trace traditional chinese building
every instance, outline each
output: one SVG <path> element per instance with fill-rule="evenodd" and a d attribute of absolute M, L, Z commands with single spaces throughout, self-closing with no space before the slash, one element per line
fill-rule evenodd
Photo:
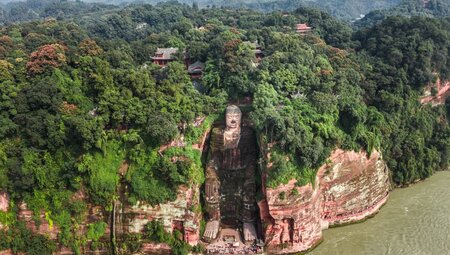
<path fill-rule="evenodd" d="M 264 54 L 263 53 L 262 48 L 257 41 L 253 42 L 245 41 L 244 44 L 248 44 L 251 48 L 254 54 L 257 61 L 258 62 L 262 59 Z"/>
<path fill-rule="evenodd" d="M 258 63 L 263 57 L 263 52 L 261 47 L 257 41 L 256 40 L 253 44 L 253 51 L 255 55 L 255 57 Z"/>
<path fill-rule="evenodd" d="M 202 74 L 205 67 L 205 65 L 203 62 L 197 61 L 196 62 L 188 66 L 188 74 L 190 75 L 191 79 L 198 79 L 202 77 Z"/>
<path fill-rule="evenodd" d="M 303 35 L 308 33 L 312 31 L 312 27 L 310 27 L 305 23 L 301 23 L 296 25 L 296 30 L 299 34 Z"/>
<path fill-rule="evenodd" d="M 151 58 L 153 63 L 161 66 L 162 67 L 168 66 L 167 65 L 168 63 L 175 60 L 174 53 L 175 55 L 178 51 L 178 48 L 157 48 L 157 50 L 154 57 Z"/>

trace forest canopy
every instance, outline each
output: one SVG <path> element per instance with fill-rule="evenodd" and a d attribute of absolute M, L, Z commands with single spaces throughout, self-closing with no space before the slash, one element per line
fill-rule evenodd
<path fill-rule="evenodd" d="M 75 235 L 75 222 L 79 223 L 90 202 L 110 213 L 121 185 L 126 185 L 128 202 L 133 205 L 140 201 L 154 205 L 175 199 L 179 185 L 201 185 L 204 181 L 201 152 L 191 148 L 223 113 L 227 103 L 251 97 L 252 104 L 248 107 L 249 117 L 261 141 L 273 146 L 273 169 L 268 174 L 268 185 L 274 187 L 295 177 L 302 185 L 313 180 L 318 167 L 323 164 L 334 149 L 381 151 L 396 184 L 405 184 L 428 177 L 435 171 L 448 168 L 450 157 L 449 99 L 444 105 L 420 104 L 425 89 L 433 85 L 437 79 L 448 80 L 450 73 L 450 38 L 447 19 L 397 17 L 389 18 L 376 25 L 355 32 L 343 22 L 315 9 L 300 8 L 290 12 L 262 13 L 250 10 L 217 8 L 200 9 L 195 6 L 172 3 L 155 5 L 131 5 L 120 9 L 92 10 L 96 15 L 86 15 L 83 19 L 58 18 L 10 24 L 0 27 L 0 190 L 10 193 L 14 209 L 23 200 L 36 215 L 42 210 L 61 230 L 58 242 L 76 251 L 86 238 Z M 50 254 L 55 247 L 46 237 L 33 236 L 12 215 L 0 213 L 0 223 L 11 226 L 6 234 L 0 230 L 0 250 L 10 248 L 15 251 L 27 251 L 37 243 L 47 244 L 40 254 Z M 163 67 L 153 63 L 151 58 L 159 48 L 178 48 L 172 62 Z M 204 66 L 201 80 L 191 79 L 186 69 L 186 57 L 191 63 L 202 62 Z M 313 26 L 313 32 L 300 36 L 294 29 L 299 22 Z M 104 233 L 103 223 L 89 226 L 91 240 Z M 174 140 L 187 144 L 184 148 L 159 149 Z M 2 238 L 3 233 L 24 242 L 16 242 Z M 255 56 L 257 44 L 264 56 L 260 60 Z M 83 195 L 87 200 L 74 199 Z"/>

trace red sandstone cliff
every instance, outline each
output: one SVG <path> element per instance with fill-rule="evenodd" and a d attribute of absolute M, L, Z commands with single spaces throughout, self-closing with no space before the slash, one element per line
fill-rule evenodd
<path fill-rule="evenodd" d="M 199 207 L 200 199 L 200 190 L 198 186 L 194 185 L 190 188 L 183 186 L 180 187 L 177 198 L 175 201 L 170 202 L 153 206 L 141 202 L 134 206 L 126 206 L 117 211 L 116 224 L 116 234 L 127 233 L 139 233 L 143 232 L 145 225 L 149 222 L 155 220 L 161 221 L 168 232 L 171 232 L 176 229 L 183 233 L 185 241 L 191 245 L 195 245 L 199 242 L 199 237 L 201 213 L 199 210 L 194 210 Z"/>
<path fill-rule="evenodd" d="M 438 78 L 435 84 L 430 85 L 425 88 L 425 92 L 423 97 L 421 97 L 420 101 L 422 104 L 426 104 L 430 103 L 433 105 L 439 105 L 444 104 L 447 97 L 450 96 L 450 81 L 442 81 Z M 433 96 L 431 92 L 433 88 L 436 89 L 436 94 L 434 95 Z"/>
<path fill-rule="evenodd" d="M 7 193 L 5 192 L 0 192 L 0 211 L 7 212 L 9 208 L 9 197 Z M 4 227 L 0 222 L 0 229 L 2 229 Z M 1 255 L 1 252 L 0 254 Z"/>
<path fill-rule="evenodd" d="M 172 232 L 176 229 L 183 233 L 184 240 L 191 245 L 196 245 L 200 239 L 200 227 L 201 211 L 198 210 L 200 202 L 200 188 L 197 184 L 190 187 L 180 186 L 178 192 L 177 199 L 174 201 L 154 206 L 141 202 L 134 206 L 127 204 L 125 198 L 115 202 L 114 227 L 110 227 L 111 217 L 110 212 L 105 212 L 101 207 L 88 204 L 88 212 L 83 223 L 79 226 L 77 235 L 86 235 L 88 224 L 100 221 L 108 222 L 108 226 L 102 239 L 109 243 L 111 230 L 113 230 L 120 243 L 120 238 L 121 234 L 132 233 L 141 233 L 148 222 L 155 220 L 161 221 L 168 232 Z M 43 235 L 51 239 L 56 240 L 60 231 L 57 225 L 52 225 L 47 219 L 44 210 L 39 216 L 40 224 L 36 224 L 33 218 L 33 213 L 24 202 L 19 205 L 18 219 L 24 222 L 28 228 L 34 233 Z M 157 253 L 166 254 L 170 254 L 170 247 L 165 244 L 143 243 L 140 252 L 144 254 L 153 254 Z M 9 208 L 9 198 L 8 194 L 4 192 L 0 192 L 0 210 L 6 212 Z M 195 150 L 203 151 L 207 137 L 209 134 L 209 128 L 200 138 L 198 143 L 192 145 Z M 74 254 L 71 250 L 66 247 L 60 247 L 56 254 Z M 73 200 L 86 199 L 85 194 L 81 191 L 74 194 Z M 123 177 L 128 169 L 128 164 L 124 163 L 118 171 Z M 160 154 L 166 149 L 173 146 L 186 146 L 173 142 L 168 145 L 161 147 Z M 95 254 L 110 254 L 109 250 L 106 248 L 103 250 L 95 251 Z M 4 251 L 0 251 L 0 255 L 8 255 L 13 253 L 9 250 Z M 83 254 L 90 252 L 87 244 L 83 249 Z M 3 227 L 0 223 L 0 229 Z"/>
<path fill-rule="evenodd" d="M 57 240 L 60 230 L 58 226 L 48 221 L 44 210 L 42 210 L 39 216 L 39 224 L 36 224 L 33 213 L 28 207 L 26 203 L 22 202 L 18 207 L 17 219 L 25 223 L 26 227 L 34 233 L 46 236 L 50 239 Z M 86 235 L 88 229 L 88 225 L 100 221 L 109 222 L 108 215 L 102 208 L 101 206 L 95 206 L 91 204 L 88 204 L 88 209 L 87 214 L 82 223 L 77 228 L 76 235 L 80 237 Z M 74 254 L 68 247 L 60 246 L 55 254 L 63 255 L 70 254 Z M 80 247 L 84 254 L 91 252 L 90 245 L 91 240 L 86 240 L 88 241 L 84 247 Z M 72 199 L 75 200 L 86 199 L 84 194 L 82 191 L 75 193 Z M 104 241 L 108 242 L 110 238 L 110 228 L 108 226 L 103 237 L 101 239 Z M 96 254 L 109 254 L 110 252 L 107 247 L 100 250 L 92 251 Z"/>
<path fill-rule="evenodd" d="M 295 180 L 290 181 L 287 185 L 282 185 L 275 189 L 266 189 L 266 200 L 259 203 L 262 218 L 268 223 L 265 231 L 266 243 L 269 253 L 281 254 L 299 252 L 307 250 L 319 243 L 322 237 L 322 230 L 330 226 L 358 221 L 376 213 L 381 206 L 386 202 L 390 185 L 387 168 L 381 157 L 380 153 L 375 150 L 368 159 L 366 153 L 347 152 L 336 149 L 329 159 L 331 163 L 322 166 L 318 172 L 314 187 L 310 184 L 296 188 Z"/>
<path fill-rule="evenodd" d="M 361 220 L 375 213 L 385 202 L 388 196 L 389 185 L 387 168 L 380 155 L 377 151 L 373 152 L 369 159 L 365 153 L 347 152 L 337 149 L 331 156 L 328 163 L 319 169 L 314 186 L 310 184 L 301 187 L 297 187 L 294 180 L 275 189 L 263 190 L 267 199 L 259 202 L 261 217 L 265 222 L 265 239 L 269 254 L 293 253 L 307 250 L 319 243 L 322 237 L 322 230 L 332 225 L 341 224 Z M 175 201 L 153 207 L 142 203 L 132 207 L 118 202 L 115 207 L 115 223 L 114 230 L 116 234 L 141 232 L 145 224 L 154 219 L 161 220 L 168 231 L 179 230 L 184 234 L 184 239 L 194 246 L 199 240 L 200 211 L 195 210 L 199 203 L 200 192 L 198 186 L 191 187 L 180 187 L 179 194 Z M 45 219 L 45 214 L 40 215 L 42 224 L 37 228 L 28 209 L 22 204 L 19 214 L 19 218 L 27 223 L 28 227 L 37 233 L 43 234 L 55 239 L 59 231 L 57 227 L 52 227 Z M 98 207 L 90 207 L 85 225 L 98 220 L 109 221 Z M 156 250 L 167 251 L 168 245 L 144 244 L 141 251 L 145 253 Z M 6 211 L 8 207 L 8 196 L 3 193 L 0 197 L 0 210 Z M 58 254 L 70 254 L 64 246 Z M 197 149 L 203 150 L 205 135 Z M 73 199 L 84 199 L 83 194 L 77 196 Z M 86 231 L 85 226 L 81 226 L 80 234 Z M 109 227 L 104 238 L 109 238 Z"/>
<path fill-rule="evenodd" d="M 4 192 L 0 192 L 0 210 L 5 212 L 8 211 L 9 205 L 9 199 L 8 195 Z"/>
<path fill-rule="evenodd" d="M 179 190 L 179 195 L 175 201 L 162 204 L 153 207 L 143 203 L 139 203 L 134 206 L 125 206 L 116 212 L 115 225 L 115 232 L 117 237 L 124 233 L 138 233 L 142 232 L 146 223 L 153 220 L 158 220 L 162 221 L 166 230 L 170 232 L 176 229 L 183 233 L 185 241 L 192 245 L 196 245 L 199 239 L 200 222 L 201 212 L 192 210 L 197 207 L 200 202 L 199 197 L 199 186 L 193 186 L 189 188 L 182 186 Z M 28 228 L 34 233 L 44 235 L 51 239 L 56 240 L 60 231 L 57 225 L 52 225 L 46 218 L 44 211 L 39 215 L 40 223 L 38 226 L 33 218 L 33 212 L 27 208 L 25 203 L 19 204 L 18 219 L 24 222 Z M 79 227 L 77 235 L 85 235 L 87 231 L 87 225 L 99 221 L 111 222 L 99 206 L 94 206 L 88 205 L 88 213 L 84 222 Z M 140 249 L 143 254 L 153 253 L 157 251 L 166 254 L 170 254 L 170 247 L 164 244 L 144 243 Z M 0 210 L 4 211 L 8 210 L 9 199 L 6 193 L 0 193 Z M 66 247 L 60 247 L 56 254 L 74 254 L 71 250 Z M 102 239 L 108 242 L 111 229 L 109 225 Z M 107 249 L 95 251 L 95 254 L 108 254 L 111 252 Z M 13 253 L 9 250 L 4 251 L 0 251 L 0 255 L 8 255 Z M 89 244 L 85 247 L 82 247 L 85 254 L 89 252 Z M 85 197 L 77 193 L 75 197 Z"/>

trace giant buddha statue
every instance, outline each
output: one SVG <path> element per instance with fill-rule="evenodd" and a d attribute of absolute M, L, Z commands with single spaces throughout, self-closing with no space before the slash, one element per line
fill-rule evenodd
<path fill-rule="evenodd" d="M 204 239 L 208 241 L 214 240 L 218 235 L 220 228 L 237 228 L 241 230 L 244 237 L 244 241 L 255 241 L 257 236 L 256 231 L 257 208 L 255 195 L 256 191 L 255 177 L 256 159 L 257 154 L 255 134 L 252 129 L 242 123 L 242 113 L 238 106 L 232 105 L 227 107 L 225 119 L 225 127 L 221 126 L 212 129 L 210 141 L 210 150 L 208 156 L 209 160 L 206 170 L 205 197 L 205 208 L 207 213 L 208 219 L 204 235 Z"/>

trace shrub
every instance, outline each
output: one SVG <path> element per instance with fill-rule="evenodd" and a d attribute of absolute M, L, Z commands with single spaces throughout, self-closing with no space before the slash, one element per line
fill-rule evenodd
<path fill-rule="evenodd" d="M 88 180 L 90 194 L 92 197 L 93 202 L 106 206 L 109 206 L 114 198 L 115 193 L 119 182 L 119 177 L 118 170 L 125 158 L 125 150 L 123 147 L 122 143 L 116 140 L 111 140 L 106 143 L 104 153 L 96 152 L 84 155 L 82 161 L 78 165 L 79 172 L 86 172 L 90 175 Z"/>
<path fill-rule="evenodd" d="M 101 221 L 98 221 L 94 223 L 88 225 L 87 238 L 88 239 L 94 241 L 92 242 L 97 242 L 105 233 L 106 227 L 107 229 L 107 225 L 105 222 Z"/>

